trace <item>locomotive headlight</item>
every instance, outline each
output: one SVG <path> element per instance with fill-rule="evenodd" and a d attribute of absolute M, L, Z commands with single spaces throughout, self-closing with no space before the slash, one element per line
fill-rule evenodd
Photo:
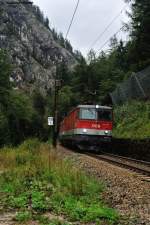
<path fill-rule="evenodd" d="M 109 132 L 107 131 L 104 132 L 107 136 Z"/>
<path fill-rule="evenodd" d="M 87 129 L 83 129 L 83 133 L 87 133 Z"/>

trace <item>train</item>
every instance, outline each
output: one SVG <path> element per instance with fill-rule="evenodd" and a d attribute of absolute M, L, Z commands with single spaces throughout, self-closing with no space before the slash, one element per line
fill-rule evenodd
<path fill-rule="evenodd" d="M 112 107 L 107 106 L 95 105 L 78 105 L 78 106 L 68 113 L 68 114 L 63 120 L 60 125 L 59 138 L 61 144 L 65 146 L 74 147 L 72 146 L 79 148 L 77 149 L 83 150 L 88 148 L 88 150 L 102 149 L 105 145 L 110 146 L 112 140 L 113 118 L 113 112 Z"/>

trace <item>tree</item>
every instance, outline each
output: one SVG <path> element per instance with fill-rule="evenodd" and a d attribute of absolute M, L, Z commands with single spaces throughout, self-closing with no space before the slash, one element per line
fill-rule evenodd
<path fill-rule="evenodd" d="M 70 86 L 65 86 L 60 90 L 59 95 L 59 107 L 60 117 L 64 116 L 66 113 L 67 112 L 70 110 L 73 105 L 73 101 L 74 95 L 72 91 Z"/>
<path fill-rule="evenodd" d="M 43 117 L 45 113 L 46 100 L 45 99 L 43 95 L 37 90 L 35 90 L 32 97 L 33 99 L 33 105 L 35 109 L 38 113 L 39 115 Z"/>
<path fill-rule="evenodd" d="M 49 26 L 49 19 L 46 17 L 45 21 L 44 19 L 44 24 L 46 27 L 46 28 L 50 29 Z"/>
<path fill-rule="evenodd" d="M 69 70 L 66 62 L 64 60 L 62 63 L 57 66 L 57 76 L 61 83 L 61 85 L 65 86 L 66 85 L 70 85 L 71 79 L 71 74 Z"/>
<path fill-rule="evenodd" d="M 6 106 L 8 102 L 9 92 L 10 88 L 11 88 L 9 79 L 11 71 L 11 67 L 10 64 L 9 59 L 5 51 L 4 50 L 0 50 L 0 102 L 4 107 L 4 105 Z"/>
<path fill-rule="evenodd" d="M 10 142 L 10 134 L 9 125 L 7 117 L 4 112 L 0 109 L 0 147 L 1 147 L 7 143 L 8 145 Z"/>
<path fill-rule="evenodd" d="M 150 64 L 150 16 L 150 1 L 148 0 L 129 0 L 132 4 L 131 9 L 132 7 L 132 13 L 130 14 L 131 22 L 131 26 L 130 35 L 132 39 L 132 41 L 130 44 L 129 52 L 128 57 L 134 71 L 138 71 L 144 68 Z"/>
<path fill-rule="evenodd" d="M 58 38 L 59 44 L 63 47 L 65 47 L 65 40 L 62 33 L 60 32 L 58 36 Z"/>
<path fill-rule="evenodd" d="M 30 136 L 33 135 L 32 130 L 33 129 L 32 124 L 32 120 L 34 116 L 35 112 L 32 106 L 32 103 L 30 98 L 23 93 L 22 92 L 18 92 L 14 90 L 15 91 L 11 91 L 11 94 L 9 100 L 9 104 L 7 108 L 7 115 L 11 137 L 11 143 L 16 144 L 17 144 L 24 140 L 25 138 Z"/>
<path fill-rule="evenodd" d="M 87 56 L 87 59 L 89 63 L 95 62 L 96 58 L 96 54 L 94 50 L 90 50 L 90 51 Z"/>
<path fill-rule="evenodd" d="M 77 50 L 74 51 L 74 56 L 76 60 L 80 63 L 82 63 L 84 60 L 85 62 L 85 60 L 81 52 Z"/>
<path fill-rule="evenodd" d="M 71 45 L 70 41 L 66 40 L 65 41 L 65 47 L 68 51 L 72 53 L 73 51 L 73 47 Z"/>

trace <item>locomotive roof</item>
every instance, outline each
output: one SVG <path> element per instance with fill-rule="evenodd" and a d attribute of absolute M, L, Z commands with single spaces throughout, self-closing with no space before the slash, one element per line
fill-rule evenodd
<path fill-rule="evenodd" d="M 78 105 L 78 106 L 71 110 L 67 115 L 67 116 L 72 112 L 78 108 L 92 108 L 90 109 L 95 108 L 96 108 L 96 105 Z M 112 110 L 112 107 L 106 106 L 104 106 L 98 105 L 98 109 L 107 109 L 105 110 L 109 109 L 107 110 Z"/>
<path fill-rule="evenodd" d="M 96 105 L 78 105 L 77 108 L 96 108 Z M 98 109 L 110 109 L 111 111 L 112 107 L 98 105 Z"/>

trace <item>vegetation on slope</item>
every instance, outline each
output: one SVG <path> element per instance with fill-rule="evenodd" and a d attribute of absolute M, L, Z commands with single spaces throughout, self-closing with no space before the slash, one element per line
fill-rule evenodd
<path fill-rule="evenodd" d="M 0 150 L 0 171 L 2 171 L 2 175 L 0 177 L 0 188 L 1 212 L 12 209 L 17 211 L 16 220 L 22 222 L 33 219 L 39 221 L 41 225 L 47 225 L 51 222 L 47 217 L 43 217 L 44 213 L 49 212 L 52 214 L 63 215 L 65 219 L 69 221 L 92 222 L 97 222 L 98 224 L 105 219 L 106 224 L 117 224 L 117 219 L 118 217 L 115 211 L 106 207 L 101 198 L 101 194 L 103 190 L 103 185 L 92 178 L 88 177 L 78 169 L 72 166 L 70 162 L 66 160 L 62 160 L 52 149 L 50 152 L 50 145 L 46 144 L 42 144 L 36 140 L 28 140 L 17 148 L 5 148 Z M 42 221 L 47 219 L 46 224 Z M 63 224 L 67 224 L 64 220 Z M 58 224 L 57 222 L 52 224 Z"/>
<path fill-rule="evenodd" d="M 125 104 L 122 106 L 117 107 L 114 109 L 114 113 L 115 127 L 113 131 L 114 138 L 115 137 L 120 138 L 139 139 L 145 139 L 150 138 L 150 102 L 142 102 L 134 101 Z"/>

